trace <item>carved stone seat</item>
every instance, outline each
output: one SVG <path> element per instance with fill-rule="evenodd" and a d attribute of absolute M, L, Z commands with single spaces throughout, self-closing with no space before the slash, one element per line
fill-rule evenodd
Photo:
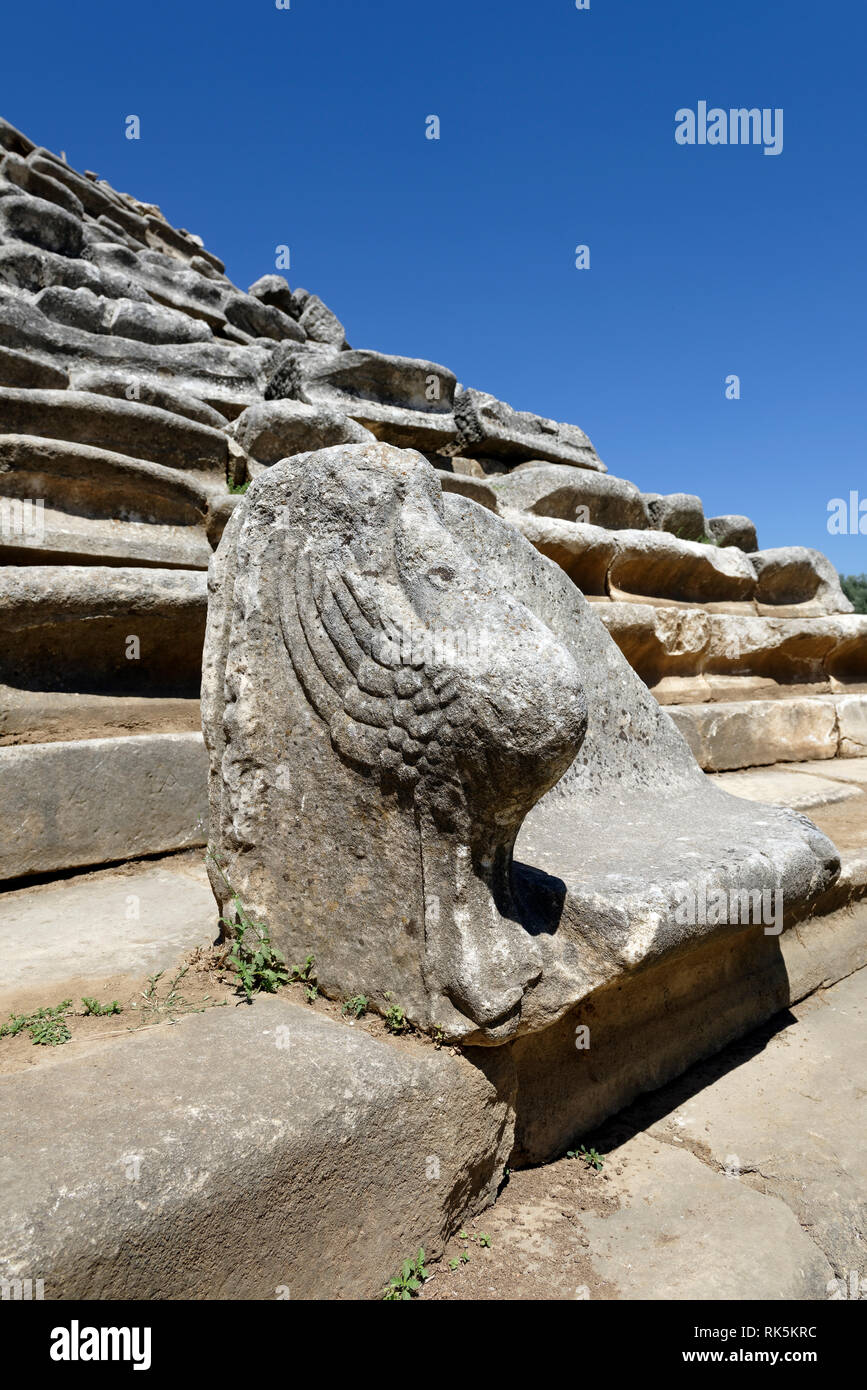
<path fill-rule="evenodd" d="M 474 1046 L 516 1042 L 517 1051 L 606 990 L 727 937 L 748 935 L 751 950 L 780 953 L 761 922 L 683 921 L 677 905 L 713 891 L 780 894 L 788 922 L 804 917 L 840 871 L 833 845 L 803 815 L 734 799 L 707 781 L 678 731 L 647 691 L 572 582 L 501 518 L 458 495 L 443 495 L 431 466 L 417 453 L 374 443 L 342 446 L 284 460 L 255 482 L 236 510 L 212 563 L 202 711 L 211 761 L 211 838 L 232 888 L 292 961 L 314 953 L 320 987 L 335 998 L 363 992 L 381 1012 L 397 1003 L 419 1027 Z M 222 909 L 231 913 L 230 891 L 216 870 L 211 878 Z"/>

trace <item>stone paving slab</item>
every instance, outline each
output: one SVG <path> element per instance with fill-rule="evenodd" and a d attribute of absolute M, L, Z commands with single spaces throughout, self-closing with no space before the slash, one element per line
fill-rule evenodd
<path fill-rule="evenodd" d="M 0 880 L 73 867 L 104 864 L 204 844 L 207 815 L 206 788 L 206 754 L 200 732 L 139 735 L 0 747 L 0 778 L 5 792 L 0 808 Z"/>
<path fill-rule="evenodd" d="M 647 1095 L 596 1130 L 574 1138 L 602 1155 L 603 1168 L 598 1173 L 575 1159 L 562 1158 L 546 1166 L 513 1171 L 495 1206 L 466 1227 L 471 1239 L 451 1241 L 423 1293 L 424 1299 L 611 1300 L 839 1300 L 851 1298 L 853 1288 L 866 1290 L 867 1168 L 863 1145 L 867 1106 L 863 1080 L 867 1058 L 867 968 L 798 1004 L 661 1089 Z M 490 1238 L 490 1247 L 477 1242 L 482 1231 Z M 470 1261 L 459 1263 L 464 1246 Z"/>

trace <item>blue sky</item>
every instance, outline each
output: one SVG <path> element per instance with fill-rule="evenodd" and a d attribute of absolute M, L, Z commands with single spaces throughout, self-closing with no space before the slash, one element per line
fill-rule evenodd
<path fill-rule="evenodd" d="M 613 472 L 648 490 L 699 492 L 708 513 L 747 512 L 757 521 L 761 545 L 808 544 L 824 549 L 844 572 L 867 570 L 867 537 L 827 534 L 827 502 L 856 489 L 867 499 L 865 456 L 865 106 L 863 72 L 867 19 L 863 0 L 596 0 L 583 12 L 570 0 L 437 0 L 292 0 L 288 11 L 267 0 L 59 5 L 9 8 L 4 16 L 0 113 L 43 144 L 162 209 L 171 221 L 200 234 L 242 287 L 273 268 L 276 245 L 291 246 L 290 283 L 318 292 L 343 319 L 352 345 L 431 359 L 518 407 L 582 425 Z M 753 146 L 677 146 L 674 112 L 702 101 L 712 106 L 784 109 L 784 148 L 776 158 Z M 128 114 L 141 117 L 141 141 L 123 137 Z M 590 245 L 590 270 L 574 269 L 577 244 Z M 425 117 L 440 116 L 441 140 L 425 139 Z M 740 376 L 741 399 L 725 399 L 725 378 Z"/>

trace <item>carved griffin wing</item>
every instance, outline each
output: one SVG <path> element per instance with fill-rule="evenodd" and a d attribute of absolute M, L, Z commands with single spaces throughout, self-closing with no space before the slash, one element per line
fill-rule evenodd
<path fill-rule="evenodd" d="M 284 586 L 281 602 L 281 619 L 284 637 L 296 674 L 313 709 L 329 726 L 333 746 L 345 759 L 364 769 L 391 773 L 402 787 L 413 789 L 421 776 L 441 766 L 454 730 L 445 713 L 457 696 L 457 684 L 450 668 L 432 669 L 426 659 L 423 627 L 416 618 L 408 640 L 406 627 L 396 617 L 385 586 L 375 586 L 349 566 L 339 571 L 325 566 L 312 550 L 301 545 L 294 556 L 294 581 Z"/>

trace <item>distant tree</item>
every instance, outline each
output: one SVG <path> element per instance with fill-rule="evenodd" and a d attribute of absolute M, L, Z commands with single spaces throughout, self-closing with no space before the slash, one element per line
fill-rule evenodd
<path fill-rule="evenodd" d="M 842 589 L 853 604 L 856 613 L 867 614 L 867 574 L 862 573 L 858 575 L 840 575 Z"/>

